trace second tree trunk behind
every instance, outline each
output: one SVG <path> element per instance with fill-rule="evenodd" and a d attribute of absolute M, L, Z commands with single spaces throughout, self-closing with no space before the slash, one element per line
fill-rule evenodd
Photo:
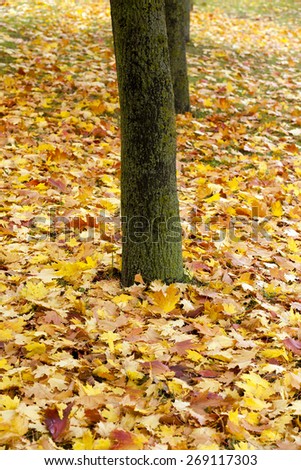
<path fill-rule="evenodd" d="M 186 39 L 187 33 L 185 24 L 186 24 L 187 15 L 186 8 L 186 0 L 165 0 L 166 22 L 167 27 L 170 62 L 173 86 L 175 101 L 175 110 L 178 115 L 190 111 L 189 87 L 186 56 Z"/>

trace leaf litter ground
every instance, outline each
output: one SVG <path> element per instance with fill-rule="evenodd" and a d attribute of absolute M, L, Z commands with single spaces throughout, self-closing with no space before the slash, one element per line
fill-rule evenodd
<path fill-rule="evenodd" d="M 301 449 L 301 339 L 300 236 L 301 158 L 301 72 L 299 60 L 301 48 L 300 10 L 296 7 L 290 16 L 287 2 L 270 2 L 271 10 L 256 11 L 254 2 L 243 1 L 244 12 L 233 10 L 229 1 L 223 8 L 202 6 L 194 8 L 188 56 L 191 85 L 192 113 L 177 117 L 179 194 L 184 235 L 183 245 L 186 269 L 193 282 L 167 286 L 156 280 L 147 288 L 139 275 L 133 287 L 123 290 L 119 284 L 120 256 L 119 199 L 120 147 L 118 98 L 108 1 L 9 1 L 1 2 L 0 125 L 2 187 L 0 275 L 1 307 L 0 342 L 0 443 L 3 449 Z"/>

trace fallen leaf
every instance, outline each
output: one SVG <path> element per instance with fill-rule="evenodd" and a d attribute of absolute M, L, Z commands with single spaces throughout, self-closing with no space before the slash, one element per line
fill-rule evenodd
<path fill-rule="evenodd" d="M 74 403 L 70 403 L 63 411 L 63 418 L 60 417 L 59 412 L 57 408 L 49 408 L 45 410 L 44 415 L 44 419 L 45 425 L 52 437 L 54 441 L 60 441 L 63 437 L 68 428 L 69 424 L 69 415 L 71 411 L 73 404 Z"/>

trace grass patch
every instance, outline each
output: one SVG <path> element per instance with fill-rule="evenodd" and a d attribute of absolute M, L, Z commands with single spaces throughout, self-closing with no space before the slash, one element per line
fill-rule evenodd
<path fill-rule="evenodd" d="M 208 1 L 200 0 L 195 0 L 195 4 L 204 11 L 212 11 L 218 8 L 231 17 L 257 19 L 259 17 L 277 22 L 281 24 L 292 23 L 300 23 L 301 15 L 301 2 L 298 0 L 251 0 L 207 0 Z"/>

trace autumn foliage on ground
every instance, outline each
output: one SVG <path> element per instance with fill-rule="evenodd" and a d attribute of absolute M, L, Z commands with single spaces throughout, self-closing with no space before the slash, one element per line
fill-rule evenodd
<path fill-rule="evenodd" d="M 245 12 L 196 5 L 192 15 L 191 41 L 188 50 L 192 113 L 177 117 L 179 194 L 184 237 L 183 246 L 186 273 L 192 282 L 167 286 L 158 280 L 147 287 L 139 274 L 133 287 L 122 289 L 119 282 L 121 243 L 119 214 L 120 180 L 119 106 L 108 2 L 88 0 L 10 1 L 1 1 L 0 44 L 2 50 L 0 62 L 1 231 L 0 272 L 1 312 L 0 335 L 0 446 L 4 449 L 301 449 L 301 289 L 300 285 L 301 109 L 301 30 L 296 19 L 300 11 L 281 10 L 281 2 L 269 2 L 270 8 L 260 13 L 251 8 L 254 3 L 244 0 Z"/>

